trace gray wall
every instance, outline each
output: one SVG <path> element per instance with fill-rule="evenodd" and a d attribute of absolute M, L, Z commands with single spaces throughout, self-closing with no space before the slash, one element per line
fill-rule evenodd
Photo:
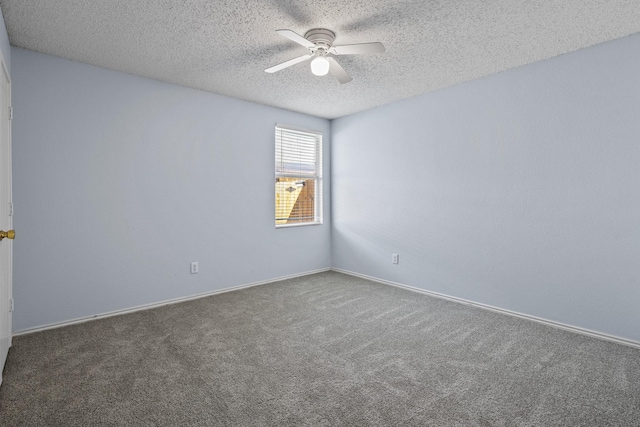
<path fill-rule="evenodd" d="M 640 50 L 640 35 L 636 35 L 334 121 L 332 125 L 332 201 L 333 211 L 332 266 L 338 268 L 613 335 L 640 341 Z M 400 265 L 391 265 L 391 253 L 400 253 Z"/>
<path fill-rule="evenodd" d="M 325 132 L 324 155 L 330 159 L 330 121 L 320 119 L 98 68 L 12 47 L 14 108 L 13 137 L 15 224 L 18 236 L 14 246 L 14 331 L 141 305 L 330 267 L 330 201 L 329 162 L 325 161 L 325 225 L 275 230 L 274 226 L 274 127 L 277 122 Z M 199 261 L 200 274 L 189 275 L 189 261 Z"/>

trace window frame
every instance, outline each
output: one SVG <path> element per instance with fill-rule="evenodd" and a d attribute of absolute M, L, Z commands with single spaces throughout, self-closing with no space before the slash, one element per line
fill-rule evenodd
<path fill-rule="evenodd" d="M 308 129 L 276 123 L 275 127 L 274 150 L 275 164 L 274 170 L 275 174 L 274 185 L 274 207 L 273 209 L 275 229 L 319 225 L 323 225 L 323 133 L 320 131 Z M 313 201 L 314 215 L 312 220 L 287 224 L 283 223 L 278 224 L 278 220 L 276 214 L 277 203 L 276 202 L 277 193 L 276 186 L 279 178 L 291 178 L 308 180 L 314 179 L 314 192 Z M 315 138 L 315 164 L 314 173 L 292 173 L 279 171 L 279 164 L 282 169 L 282 158 L 278 159 L 278 154 L 283 152 L 277 148 L 282 146 L 282 132 L 291 132 L 291 134 L 301 134 Z"/>

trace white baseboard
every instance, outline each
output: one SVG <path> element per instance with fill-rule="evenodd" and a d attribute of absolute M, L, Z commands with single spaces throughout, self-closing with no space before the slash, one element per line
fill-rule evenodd
<path fill-rule="evenodd" d="M 640 342 L 620 337 L 545 319 L 472 301 L 414 287 L 346 270 L 335 268 L 325 268 L 292 275 L 269 279 L 193 295 L 122 309 L 45 325 L 14 332 L 13 337 L 86 322 L 103 318 L 127 314 L 206 297 L 294 278 L 310 275 L 331 270 L 341 273 L 392 286 L 446 300 L 524 319 L 580 334 L 640 349 Z"/>
<path fill-rule="evenodd" d="M 469 305 L 483 309 L 524 319 L 547 325 L 556 328 L 624 345 L 640 349 L 640 342 L 612 335 L 561 323 L 509 310 L 455 297 L 402 284 L 337 268 L 332 268 L 332 270 L 341 273 L 396 287 L 397 287 L 424 294 L 434 297 L 466 305 Z"/>
<path fill-rule="evenodd" d="M 89 321 L 147 310 L 164 306 L 202 298 L 210 296 L 266 284 L 309 275 L 332 270 L 329 268 L 325 268 L 292 275 L 286 276 L 235 286 L 198 294 L 166 300 L 158 302 L 137 306 L 125 309 L 112 311 L 84 317 L 44 325 L 32 328 L 17 331 L 12 334 L 14 337 L 76 324 L 84 323 Z"/>

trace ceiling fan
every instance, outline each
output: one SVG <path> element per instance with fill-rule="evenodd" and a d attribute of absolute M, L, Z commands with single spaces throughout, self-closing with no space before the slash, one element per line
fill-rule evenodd
<path fill-rule="evenodd" d="M 377 42 L 334 46 L 335 33 L 327 29 L 319 28 L 308 30 L 303 37 L 291 30 L 285 29 L 276 30 L 277 33 L 305 47 L 309 50 L 309 54 L 304 55 L 287 61 L 269 68 L 264 71 L 268 73 L 273 73 L 302 62 L 311 60 L 310 66 L 313 74 L 319 76 L 323 76 L 330 72 L 341 84 L 350 82 L 352 78 L 333 57 L 333 55 L 348 55 L 372 53 L 384 53 L 385 49 L 382 43 Z"/>

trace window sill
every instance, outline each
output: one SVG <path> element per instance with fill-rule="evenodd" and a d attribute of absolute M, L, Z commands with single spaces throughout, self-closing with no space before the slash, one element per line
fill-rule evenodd
<path fill-rule="evenodd" d="M 310 226 L 315 226 L 324 224 L 321 222 L 308 222 L 306 223 L 290 224 L 286 224 L 276 225 L 275 228 L 277 229 L 288 228 L 292 228 Z"/>

